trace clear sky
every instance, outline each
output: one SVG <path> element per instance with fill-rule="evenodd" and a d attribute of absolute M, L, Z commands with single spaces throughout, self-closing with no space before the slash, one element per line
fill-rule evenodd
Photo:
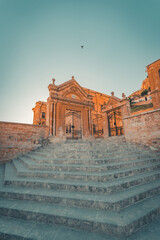
<path fill-rule="evenodd" d="M 54 76 L 57 85 L 71 79 L 73 74 L 79 84 L 84 87 L 108 94 L 114 91 L 117 97 L 121 97 L 122 91 L 128 95 L 140 88 L 142 82 L 146 77 L 145 66 L 160 58 L 160 0 L 50 0 L 0 0 L 0 121 L 7 121 L 27 123 L 32 123 L 33 116 L 32 109 L 39 100 L 46 101 L 48 94 L 48 86 Z M 81 50 L 81 45 L 85 46 Z"/>

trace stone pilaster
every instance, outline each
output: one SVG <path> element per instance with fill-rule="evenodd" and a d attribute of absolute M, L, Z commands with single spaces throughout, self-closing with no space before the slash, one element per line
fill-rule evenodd
<path fill-rule="evenodd" d="M 128 99 L 125 99 L 121 101 L 122 105 L 121 110 L 122 108 L 122 118 L 126 117 L 131 115 L 131 111 L 130 102 Z"/>
<path fill-rule="evenodd" d="M 49 106 L 49 132 L 51 136 L 53 133 L 53 119 L 52 108 L 52 104 L 50 101 Z"/>
<path fill-rule="evenodd" d="M 90 133 L 88 126 L 88 119 L 89 121 L 88 116 L 88 110 L 86 107 L 84 110 L 84 131 L 85 129 L 84 134 L 85 138 L 89 138 L 91 134 Z"/>
<path fill-rule="evenodd" d="M 103 112 L 102 116 L 103 114 L 103 134 L 104 138 L 108 138 L 109 136 L 109 130 L 108 121 L 108 117 L 107 112 Z"/>
<path fill-rule="evenodd" d="M 53 106 L 53 136 L 56 136 L 56 104 L 54 101 Z"/>

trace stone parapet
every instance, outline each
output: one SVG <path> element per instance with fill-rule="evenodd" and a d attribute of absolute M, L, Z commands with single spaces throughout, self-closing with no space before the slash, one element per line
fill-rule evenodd
<path fill-rule="evenodd" d="M 125 136 L 127 141 L 131 141 L 132 142 L 149 146 L 156 149 L 160 149 L 160 109 L 155 109 L 157 110 L 154 110 L 138 114 L 132 116 L 124 117 L 123 120 L 124 126 L 124 130 Z"/>
<path fill-rule="evenodd" d="M 48 137 L 49 131 L 48 127 L 44 126 L 40 126 L 28 124 L 15 123 L 5 122 L 0 122 L 0 163 L 3 162 L 8 161 L 16 157 L 39 147 L 46 143 Z"/>

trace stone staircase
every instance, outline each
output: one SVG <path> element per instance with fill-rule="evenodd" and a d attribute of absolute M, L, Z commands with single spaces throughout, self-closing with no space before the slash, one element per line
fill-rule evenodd
<path fill-rule="evenodd" d="M 151 151 L 149 148 L 126 143 L 124 137 L 114 137 L 107 140 L 82 141 L 82 140 L 51 144 L 13 160 L 0 167 L 0 239 L 51 239 L 59 240 L 66 239 L 67 234 L 69 234 L 68 240 L 88 239 L 135 239 L 139 239 L 136 234 L 140 234 L 142 227 L 159 218 L 160 212 L 160 152 Z"/>

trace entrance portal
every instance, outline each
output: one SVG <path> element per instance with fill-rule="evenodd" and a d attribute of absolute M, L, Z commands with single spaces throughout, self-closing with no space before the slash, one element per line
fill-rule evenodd
<path fill-rule="evenodd" d="M 108 120 L 109 132 L 109 136 L 123 135 L 124 134 L 123 129 L 122 117 L 121 113 L 121 109 L 117 109 L 108 113 Z"/>
<path fill-rule="evenodd" d="M 93 125 L 93 133 L 95 138 L 99 138 L 103 137 L 103 128 L 102 115 L 100 114 L 94 114 Z"/>
<path fill-rule="evenodd" d="M 70 110 L 66 110 L 65 119 L 66 138 L 69 139 L 81 139 L 82 137 L 81 120 L 81 112 Z"/>

